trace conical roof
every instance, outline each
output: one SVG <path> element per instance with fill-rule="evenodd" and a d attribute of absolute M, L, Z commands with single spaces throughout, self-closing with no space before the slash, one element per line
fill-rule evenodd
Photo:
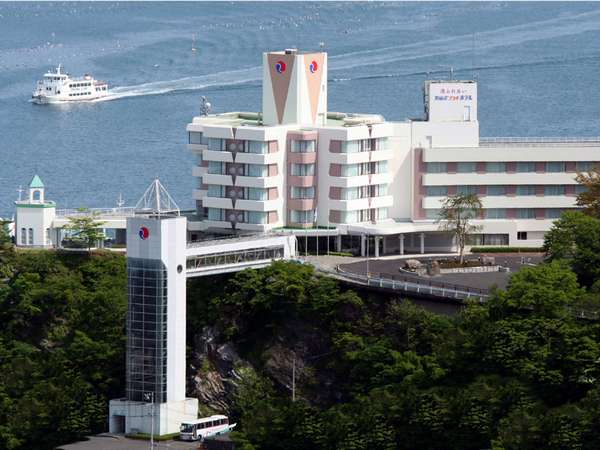
<path fill-rule="evenodd" d="M 157 177 L 149 186 L 143 195 L 137 203 L 134 212 L 142 214 L 165 215 L 180 215 L 180 210 L 178 206 L 164 187 Z"/>
<path fill-rule="evenodd" d="M 36 173 L 32 179 L 29 185 L 30 188 L 44 188 L 44 185 L 42 181 L 38 175 Z"/>

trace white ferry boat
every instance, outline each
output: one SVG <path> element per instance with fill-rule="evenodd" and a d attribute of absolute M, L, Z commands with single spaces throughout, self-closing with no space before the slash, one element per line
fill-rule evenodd
<path fill-rule="evenodd" d="M 72 78 L 62 70 L 61 64 L 53 72 L 50 71 L 45 74 L 43 79 L 38 81 L 36 88 L 32 96 L 33 101 L 40 104 L 49 103 L 79 101 L 87 101 L 96 99 L 107 96 L 109 92 L 107 83 L 102 81 L 95 80 L 91 75 L 87 74 L 82 77 Z"/>
<path fill-rule="evenodd" d="M 228 433 L 237 425 L 235 424 L 229 424 L 228 416 L 220 415 L 215 415 L 191 421 L 183 422 L 180 428 L 180 439 L 186 441 L 194 441 L 199 440 L 201 441 L 208 437 L 216 436 Z"/>

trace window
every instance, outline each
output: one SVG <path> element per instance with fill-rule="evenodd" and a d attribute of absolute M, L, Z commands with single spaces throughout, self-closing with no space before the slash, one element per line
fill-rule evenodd
<path fill-rule="evenodd" d="M 549 219 L 555 219 L 560 218 L 561 214 L 565 211 L 563 209 L 555 208 L 550 208 L 545 210 L 545 217 Z"/>
<path fill-rule="evenodd" d="M 579 184 L 575 186 L 575 193 L 578 194 L 582 193 L 587 191 L 587 189 L 585 185 L 579 185 Z"/>
<path fill-rule="evenodd" d="M 530 185 L 518 185 L 516 189 L 516 194 L 520 196 L 527 196 L 536 195 L 536 186 Z"/>
<path fill-rule="evenodd" d="M 208 144 L 208 138 L 204 137 L 203 133 L 199 132 L 189 132 L 189 144 L 201 144 L 205 145 Z"/>
<path fill-rule="evenodd" d="M 341 148 L 341 152 L 344 153 L 355 153 L 360 151 L 360 141 L 359 141 L 353 140 L 355 141 L 346 141 L 342 142 Z"/>
<path fill-rule="evenodd" d="M 565 172 L 566 168 L 564 162 L 547 162 L 546 165 L 546 172 L 555 172 L 553 173 L 560 172 Z"/>
<path fill-rule="evenodd" d="M 593 169 L 596 165 L 596 163 L 594 162 L 582 162 L 578 161 L 577 163 L 576 161 L 576 171 L 579 172 L 588 172 Z"/>
<path fill-rule="evenodd" d="M 257 141 L 249 140 L 246 144 L 246 151 L 249 153 L 259 154 L 263 154 L 268 153 L 268 143 L 263 141 Z"/>
<path fill-rule="evenodd" d="M 268 223 L 268 212 L 256 211 L 248 211 L 247 214 L 247 223 L 258 224 L 264 224 Z"/>
<path fill-rule="evenodd" d="M 457 173 L 472 173 L 476 172 L 476 163 L 474 162 L 458 162 L 456 166 L 456 169 Z"/>
<path fill-rule="evenodd" d="M 268 200 L 268 190 L 263 188 L 247 188 L 246 197 L 250 200 L 256 200 L 263 201 Z"/>
<path fill-rule="evenodd" d="M 492 196 L 502 196 L 506 195 L 506 187 L 501 185 L 499 186 L 488 186 L 487 189 L 487 195 Z"/>
<path fill-rule="evenodd" d="M 268 177 L 268 166 L 264 165 L 254 164 L 247 164 L 246 167 L 246 175 L 252 177 Z"/>
<path fill-rule="evenodd" d="M 51 242 L 50 228 L 46 228 L 46 233 L 45 240 L 46 238 L 46 243 L 48 246 Z"/>
<path fill-rule="evenodd" d="M 503 162 L 490 162 L 486 163 L 486 171 L 489 173 L 495 173 L 506 172 L 506 164 Z"/>
<path fill-rule="evenodd" d="M 301 210 L 292 210 L 290 213 L 290 218 L 291 222 L 298 223 L 313 223 L 315 218 L 315 211 L 313 210 L 299 211 Z"/>
<path fill-rule="evenodd" d="M 485 209 L 485 218 L 488 219 L 502 219 L 506 218 L 506 209 L 496 208 Z"/>
<path fill-rule="evenodd" d="M 378 208 L 376 211 L 376 219 L 379 220 L 387 219 L 388 217 L 388 208 Z"/>
<path fill-rule="evenodd" d="M 385 150 L 388 145 L 388 138 L 379 138 L 377 139 L 367 139 L 346 141 L 342 142 L 341 151 L 343 153 L 352 153 L 370 151 Z"/>
<path fill-rule="evenodd" d="M 211 174 L 225 174 L 225 164 L 221 162 L 217 161 L 209 161 L 208 164 L 208 173 Z"/>
<path fill-rule="evenodd" d="M 313 176 L 314 174 L 314 164 L 292 164 L 291 167 L 291 174 L 294 176 Z M 342 166 L 342 170 L 344 169 L 343 168 L 348 166 Z M 343 175 L 341 176 L 347 176 L 345 175 L 341 174 Z"/>
<path fill-rule="evenodd" d="M 460 195 L 472 195 L 477 194 L 478 191 L 477 186 L 469 185 L 460 185 L 456 187 L 456 193 Z"/>
<path fill-rule="evenodd" d="M 440 214 L 441 210 L 439 209 L 427 209 L 426 212 L 426 217 L 427 219 L 436 220 L 440 218 Z"/>
<path fill-rule="evenodd" d="M 527 240 L 527 232 L 519 231 L 521 232 L 517 232 L 517 240 Z"/>
<path fill-rule="evenodd" d="M 544 187 L 544 194 L 548 196 L 565 195 L 565 186 L 563 185 L 548 185 Z"/>
<path fill-rule="evenodd" d="M 426 190 L 427 196 L 447 196 L 448 192 L 448 187 L 446 186 L 427 186 Z"/>
<path fill-rule="evenodd" d="M 534 172 L 536 171 L 535 164 L 534 162 L 517 162 L 516 167 L 516 172 L 525 173 Z"/>
<path fill-rule="evenodd" d="M 516 210 L 516 218 L 519 219 L 533 219 L 536 217 L 535 210 L 536 209 L 530 208 L 520 208 Z"/>
<path fill-rule="evenodd" d="M 208 149 L 214 151 L 221 151 L 225 150 L 225 141 L 224 139 L 214 138 L 208 138 Z"/>
<path fill-rule="evenodd" d="M 208 220 L 215 221 L 223 221 L 224 219 L 224 210 L 219 208 L 208 208 Z"/>
<path fill-rule="evenodd" d="M 447 163 L 443 162 L 428 162 L 427 165 L 427 173 L 447 173 Z"/>
<path fill-rule="evenodd" d="M 315 152 L 316 144 L 314 140 L 293 140 L 291 147 L 291 151 L 295 153 L 311 153 Z"/>
<path fill-rule="evenodd" d="M 208 185 L 208 189 L 207 194 L 210 197 L 215 197 L 220 198 L 225 197 L 225 192 L 224 186 L 218 185 Z"/>
<path fill-rule="evenodd" d="M 33 245 L 34 243 L 34 233 L 32 228 L 29 228 L 28 233 L 28 243 L 29 245 Z"/>
<path fill-rule="evenodd" d="M 315 188 L 313 187 L 300 187 L 292 186 L 291 191 L 291 198 L 294 199 L 313 199 L 315 194 Z"/>
<path fill-rule="evenodd" d="M 467 237 L 467 245 L 488 245 L 495 246 L 508 245 L 509 240 L 508 238 L 508 234 L 472 234 Z"/>
<path fill-rule="evenodd" d="M 27 245 L 27 232 L 26 228 L 21 228 L 21 244 L 23 245 Z"/>

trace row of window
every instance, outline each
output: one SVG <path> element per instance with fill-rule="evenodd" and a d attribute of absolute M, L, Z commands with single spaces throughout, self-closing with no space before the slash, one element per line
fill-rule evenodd
<path fill-rule="evenodd" d="M 341 211 L 340 217 L 341 223 L 359 223 L 371 221 L 383 220 L 388 218 L 388 208 L 370 208 L 372 209 L 367 209 L 351 211 Z"/>
<path fill-rule="evenodd" d="M 341 145 L 341 153 L 353 153 L 369 151 L 385 150 L 388 146 L 388 138 L 374 138 L 372 139 L 365 139 L 357 140 L 343 141 Z"/>
<path fill-rule="evenodd" d="M 291 175 L 294 176 L 314 176 L 315 174 L 315 165 L 314 163 L 311 163 L 307 164 L 291 164 Z"/>
<path fill-rule="evenodd" d="M 475 185 L 460 185 L 456 187 L 456 195 L 467 195 L 472 194 L 492 196 L 505 196 L 509 191 L 508 186 L 502 185 L 477 186 Z M 532 196 L 538 194 L 538 189 L 536 185 L 516 185 L 513 193 L 518 196 Z M 544 195 L 549 196 L 566 195 L 566 185 L 542 185 Z M 449 186 L 427 186 L 426 191 L 427 196 L 447 196 L 449 191 Z M 575 193 L 578 194 L 585 191 L 586 187 L 582 185 L 575 185 Z M 482 193 L 480 188 L 484 188 Z"/>
<path fill-rule="evenodd" d="M 79 93 L 69 93 L 69 96 L 73 97 L 76 96 L 91 95 L 91 92 L 81 92 Z"/>
<path fill-rule="evenodd" d="M 379 161 L 377 162 L 370 162 L 353 164 L 341 165 L 341 176 L 345 177 L 367 175 L 374 174 L 387 173 L 388 169 L 387 161 Z"/>
<path fill-rule="evenodd" d="M 291 144 L 291 151 L 294 153 L 314 153 L 316 150 L 316 141 L 312 140 L 293 140 Z"/>
<path fill-rule="evenodd" d="M 504 208 L 490 208 L 483 210 L 483 217 L 486 219 L 504 219 L 508 218 L 508 209 Z M 514 210 L 514 218 L 519 219 L 534 219 L 538 217 L 535 208 L 518 208 Z M 566 211 L 566 209 L 558 208 L 546 208 L 544 212 L 543 218 L 550 219 L 555 219 L 560 218 L 561 214 Z M 428 209 L 426 212 L 426 219 L 439 219 L 440 209 Z"/>
<path fill-rule="evenodd" d="M 380 184 L 378 185 L 371 185 L 355 187 L 346 188 L 342 188 L 340 194 L 340 200 L 351 200 L 384 196 L 388 195 L 388 184 Z"/>
<path fill-rule="evenodd" d="M 292 186 L 290 190 L 290 194 L 292 199 L 311 199 L 315 198 L 315 189 L 313 186 L 309 187 L 304 187 Z"/>
<path fill-rule="evenodd" d="M 208 220 L 215 221 L 223 221 L 256 224 L 268 224 L 268 212 L 256 211 L 232 211 L 228 215 L 226 209 L 216 208 L 207 208 L 207 212 Z"/>
<path fill-rule="evenodd" d="M 216 185 L 212 184 L 208 185 L 207 196 L 218 198 L 223 198 L 227 197 L 227 189 L 230 189 L 229 198 L 243 199 L 265 201 L 269 199 L 268 188 L 234 188 L 221 185 Z"/>
<path fill-rule="evenodd" d="M 91 82 L 86 82 L 88 83 L 77 83 L 69 84 L 69 88 L 76 88 L 83 87 L 87 87 L 91 86 Z"/>
<path fill-rule="evenodd" d="M 316 222 L 316 210 L 290 210 L 290 221 L 294 223 L 304 224 Z"/>
<path fill-rule="evenodd" d="M 237 175 L 255 177 L 269 177 L 269 166 L 260 164 L 247 164 L 232 166 L 227 167 L 227 163 L 218 161 L 209 161 L 208 166 L 208 174 L 231 175 Z"/>
<path fill-rule="evenodd" d="M 485 165 L 485 173 L 500 173 L 507 172 L 507 162 L 487 162 Z M 448 162 L 427 162 L 427 173 L 448 173 Z M 457 162 L 455 172 L 458 173 L 477 173 L 477 162 Z M 566 172 L 566 162 L 547 162 L 543 163 L 545 172 L 555 173 Z M 520 173 L 525 173 L 536 172 L 537 162 L 515 162 L 515 172 Z M 597 163 L 589 162 L 575 162 L 575 170 L 578 172 L 583 172 L 591 170 Z"/>

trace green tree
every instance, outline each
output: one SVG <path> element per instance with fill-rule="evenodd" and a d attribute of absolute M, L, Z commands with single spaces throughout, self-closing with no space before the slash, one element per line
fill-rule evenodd
<path fill-rule="evenodd" d="M 0 248 L 12 242 L 9 231 L 9 221 L 5 221 L 0 219 Z"/>
<path fill-rule="evenodd" d="M 89 252 L 93 246 L 97 245 L 97 243 L 105 239 L 105 236 L 101 229 L 104 222 L 97 220 L 97 216 L 94 214 L 90 214 L 86 215 L 76 215 L 68 218 L 69 222 L 64 228 L 71 231 L 74 239 L 84 244 L 87 248 Z"/>
<path fill-rule="evenodd" d="M 590 286 L 600 278 L 600 220 L 578 212 L 566 212 L 556 221 L 545 237 L 544 247 L 549 261 L 562 259 L 567 260 L 583 285 Z"/>
<path fill-rule="evenodd" d="M 482 210 L 482 202 L 476 194 L 459 194 L 459 195 L 448 197 L 443 201 L 439 216 L 440 229 L 450 232 L 454 237 L 459 248 L 460 262 L 462 265 L 464 261 L 464 249 L 469 235 L 475 233 L 481 229 L 481 226 L 472 225 L 472 219 L 479 217 Z"/>
<path fill-rule="evenodd" d="M 577 195 L 576 204 L 584 208 L 584 211 L 589 215 L 600 219 L 600 169 L 595 165 L 592 169 L 587 172 L 578 173 L 575 179 L 579 184 L 585 187 L 585 190 Z"/>

